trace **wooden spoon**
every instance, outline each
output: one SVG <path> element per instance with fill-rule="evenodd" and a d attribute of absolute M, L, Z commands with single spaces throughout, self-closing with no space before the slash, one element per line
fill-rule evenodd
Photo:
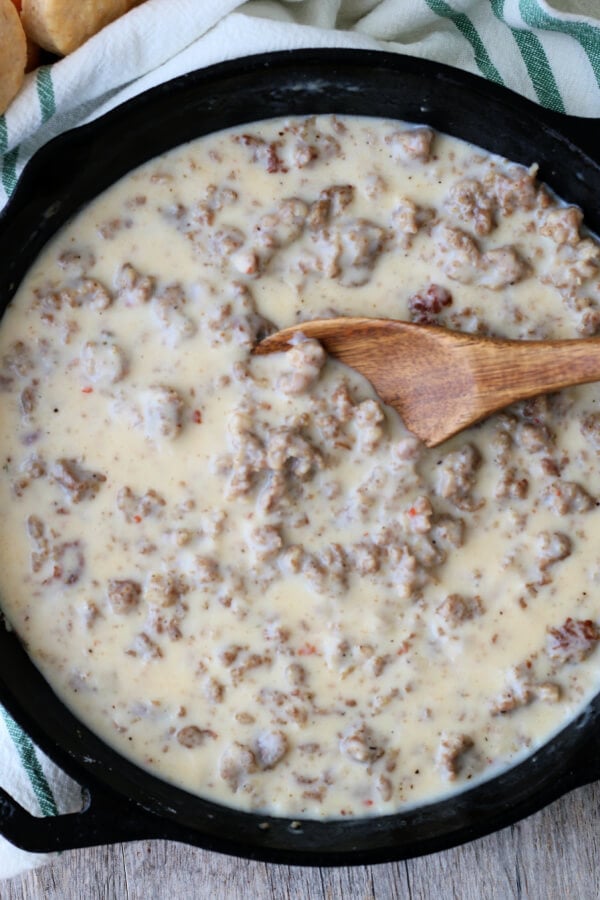
<path fill-rule="evenodd" d="M 600 380 L 600 337 L 547 341 L 527 341 L 490 338 L 452 331 L 436 326 L 429 326 L 388 319 L 342 317 L 303 322 L 268 336 L 254 348 L 254 353 L 260 355 L 289 349 L 291 339 L 298 334 L 319 340 L 328 353 L 355 369 L 367 378 L 383 401 L 398 411 L 408 429 L 432 448 L 469 426 L 516 401 L 577 384 Z"/>

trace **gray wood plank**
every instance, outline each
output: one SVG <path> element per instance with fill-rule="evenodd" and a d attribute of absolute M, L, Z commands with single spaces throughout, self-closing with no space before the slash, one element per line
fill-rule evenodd
<path fill-rule="evenodd" d="M 441 854 L 409 861 L 407 865 L 412 900 L 430 900 L 434 898 L 465 900 L 511 900 L 516 897 L 535 900 L 596 900 L 600 895 L 600 874 L 593 857 L 598 854 L 600 833 L 599 825 L 600 785 L 593 785 L 575 792 L 521 823 L 480 840 Z"/>
<path fill-rule="evenodd" d="M 577 791 L 523 822 L 483 839 L 443 853 L 399 863 L 331 869 L 281 866 L 231 858 L 173 843 L 161 841 L 141 842 L 69 852 L 40 870 L 0 884 L 0 900 L 166 900 L 288 900 L 338 900 L 343 897 L 362 900 L 509 900 L 520 897 L 529 900 L 596 900 L 600 895 L 600 868 L 597 864 L 600 848 L 600 783 Z"/>

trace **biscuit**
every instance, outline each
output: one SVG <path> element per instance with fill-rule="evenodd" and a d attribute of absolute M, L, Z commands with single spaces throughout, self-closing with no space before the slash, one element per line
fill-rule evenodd
<path fill-rule="evenodd" d="M 24 78 L 27 54 L 25 35 L 18 12 L 11 0 L 0 0 L 0 114 L 4 112 L 22 85 Z"/>
<path fill-rule="evenodd" d="M 75 50 L 91 37 L 111 22 L 143 1 L 141 0 L 22 0 L 22 18 L 24 27 L 28 37 L 41 47 L 57 55 L 65 55 Z"/>

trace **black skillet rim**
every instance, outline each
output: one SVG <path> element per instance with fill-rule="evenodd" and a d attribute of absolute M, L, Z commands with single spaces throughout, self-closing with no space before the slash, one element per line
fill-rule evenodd
<path fill-rule="evenodd" d="M 446 801 L 380 818 L 319 822 L 290 820 L 244 813 L 199 800 L 142 771 L 99 741 L 56 699 L 13 636 L 3 631 L 0 637 L 0 700 L 43 750 L 90 791 L 90 804 L 83 814 L 39 821 L 53 827 L 37 828 L 26 821 L 15 830 L 21 813 L 0 795 L 0 829 L 31 849 L 54 849 L 142 837 L 168 837 L 238 856 L 302 865 L 343 865 L 382 862 L 435 852 L 499 829 L 538 809 L 566 791 L 598 777 L 598 697 L 586 712 L 526 761 L 498 777 Z M 59 136 L 41 149 L 23 173 L 12 200 L 0 217 L 0 258 L 10 260 L 0 274 L 0 299 L 7 299 L 43 243 L 77 207 L 116 178 L 101 184 L 86 175 L 86 167 L 100 164 L 98 154 L 107 150 L 102 137 L 138 122 L 161 105 L 173 119 L 180 114 L 172 108 L 176 100 L 186 100 L 185 113 L 202 106 L 201 91 L 219 84 L 232 89 L 244 77 L 248 92 L 254 80 L 280 79 L 281 84 L 270 86 L 269 112 L 237 119 L 238 123 L 291 112 L 285 106 L 286 90 L 306 91 L 317 112 L 342 112 L 336 90 L 347 99 L 353 78 L 396 77 L 428 82 L 419 99 L 403 104 L 403 111 L 363 112 L 426 122 L 486 146 L 480 135 L 465 136 L 464 130 L 452 128 L 452 109 L 441 124 L 432 100 L 438 91 L 457 92 L 518 121 L 517 140 L 519 152 L 506 154 L 523 163 L 531 156 L 531 130 L 537 128 L 551 144 L 541 176 L 563 195 L 578 199 L 595 229 L 600 230 L 597 210 L 589 204 L 598 193 L 583 190 L 589 179 L 600 187 L 598 165 L 577 147 L 577 143 L 595 145 L 589 133 L 593 121 L 557 116 L 498 86 L 458 70 L 427 61 L 377 51 L 303 50 L 259 55 L 216 65 L 154 88 L 86 126 Z M 10 684 L 9 670 L 24 672 L 25 700 Z M 138 155 L 144 152 L 131 135 L 125 150 Z M 567 173 L 560 171 L 565 151 L 570 156 L 574 169 Z M 121 165 L 118 152 L 111 151 L 112 172 Z M 204 96 L 205 111 L 215 115 L 216 105 Z M 391 82 L 381 88 L 382 96 L 393 87 Z M 123 173 L 139 163 L 124 164 Z M 500 127 L 502 116 L 489 127 Z M 324 97 L 323 84 L 332 92 Z"/>

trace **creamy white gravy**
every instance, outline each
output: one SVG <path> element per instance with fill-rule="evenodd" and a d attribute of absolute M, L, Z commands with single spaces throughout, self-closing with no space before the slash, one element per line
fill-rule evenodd
<path fill-rule="evenodd" d="M 121 753 L 168 781 L 226 805 L 300 817 L 340 817 L 387 813 L 460 790 L 529 754 L 579 711 L 599 688 L 598 642 L 600 391 L 591 385 L 519 405 L 433 450 L 426 450 L 377 399 L 367 381 L 326 357 L 315 342 L 300 342 L 288 354 L 251 359 L 251 345 L 269 329 L 332 313 L 386 316 L 523 339 L 593 334 L 599 325 L 598 243 L 581 232 L 581 212 L 557 201 L 524 169 L 453 139 L 394 121 L 326 118 L 272 121 L 203 138 L 144 165 L 92 203 L 53 239 L 25 278 L 0 327 L 0 504 L 0 582 L 3 612 L 52 686 L 75 714 Z"/>

